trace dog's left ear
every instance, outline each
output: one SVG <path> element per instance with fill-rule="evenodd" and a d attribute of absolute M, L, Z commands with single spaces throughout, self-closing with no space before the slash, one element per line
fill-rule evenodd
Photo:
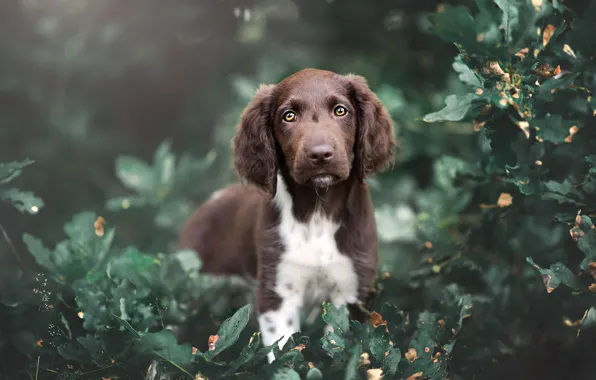
<path fill-rule="evenodd" d="M 275 85 L 267 85 L 263 84 L 257 90 L 253 98 L 243 111 L 232 142 L 235 170 L 242 178 L 274 196 L 276 191 L 277 180 L 276 149 L 271 128 L 270 111 Z"/>
<path fill-rule="evenodd" d="M 358 75 L 345 75 L 353 102 L 357 109 L 358 127 L 355 148 L 355 166 L 357 177 L 361 182 L 370 175 L 384 170 L 394 163 L 396 143 L 394 132 L 394 123 L 384 105 L 370 89 L 365 78 Z"/>

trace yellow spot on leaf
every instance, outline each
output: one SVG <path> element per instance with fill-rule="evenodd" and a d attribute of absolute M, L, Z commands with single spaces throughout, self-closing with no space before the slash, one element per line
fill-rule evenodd
<path fill-rule="evenodd" d="M 499 207 L 506 207 L 511 205 L 512 203 L 512 197 L 510 194 L 506 193 L 501 193 L 498 199 L 497 203 Z"/>
<path fill-rule="evenodd" d="M 569 130 L 569 136 L 566 137 L 564 141 L 567 143 L 571 143 L 573 140 L 573 135 L 577 133 L 579 130 L 580 129 L 576 126 L 571 126 Z"/>
<path fill-rule="evenodd" d="M 550 286 L 550 283 L 552 279 L 552 276 L 547 274 L 543 274 L 545 275 L 542 275 L 543 283 L 548 293 L 552 293 L 555 289 Z"/>
<path fill-rule="evenodd" d="M 556 29 L 554 25 L 550 24 L 548 24 L 544 29 L 542 37 L 543 46 L 545 47 L 549 42 Z"/>
<path fill-rule="evenodd" d="M 296 350 L 300 352 L 303 351 L 306 347 L 306 345 L 304 344 L 300 344 L 291 349 Z"/>
<path fill-rule="evenodd" d="M 362 366 L 367 366 L 371 364 L 369 354 L 366 352 L 365 352 L 360 355 L 359 366 L 364 367 Z"/>
<path fill-rule="evenodd" d="M 94 223 L 95 232 L 97 236 L 102 237 L 104 234 L 104 227 L 105 221 L 103 217 L 99 216 Z"/>
<path fill-rule="evenodd" d="M 438 323 L 441 328 L 445 328 L 445 324 L 446 324 L 444 320 L 443 319 L 439 319 L 441 320 L 438 320 Z"/>
<path fill-rule="evenodd" d="M 411 380 L 421 377 L 423 374 L 423 372 L 421 371 L 416 373 L 415 373 L 406 379 L 407 380 Z"/>
<path fill-rule="evenodd" d="M 528 49 L 527 47 L 522 49 L 516 53 L 515 54 L 515 55 L 523 60 L 529 52 L 529 47 Z"/>
<path fill-rule="evenodd" d="M 571 47 L 567 44 L 566 43 L 563 47 L 563 51 L 567 54 L 573 57 L 573 58 L 577 58 L 575 53 Z"/>
<path fill-rule="evenodd" d="M 383 320 L 382 315 L 378 313 L 373 311 L 370 315 L 370 322 L 373 327 L 376 328 L 381 325 L 383 325 L 387 326 L 387 321 L 385 320 Z"/>
<path fill-rule="evenodd" d="M 81 311 L 80 310 L 77 314 L 77 315 L 80 319 L 84 319 L 84 313 Z"/>
<path fill-rule="evenodd" d="M 474 131 L 478 132 L 479 131 L 480 131 L 482 127 L 486 124 L 486 121 L 480 122 L 473 120 Z"/>
<path fill-rule="evenodd" d="M 573 327 L 575 328 L 581 326 L 581 319 L 579 320 L 572 321 L 572 320 L 566 317 L 563 317 L 563 322 L 565 326 L 569 327 Z"/>
<path fill-rule="evenodd" d="M 377 368 L 373 369 L 368 369 L 367 372 L 367 380 L 381 380 L 383 377 L 383 370 L 380 368 Z"/>
<path fill-rule="evenodd" d="M 405 357 L 408 361 L 412 362 L 416 360 L 417 358 L 417 352 L 415 348 L 409 348 L 407 352 L 405 353 Z"/>
<path fill-rule="evenodd" d="M 532 4 L 534 7 L 536 11 L 536 12 L 540 12 L 543 2 L 542 0 L 532 0 Z"/>
<path fill-rule="evenodd" d="M 432 242 L 428 241 L 427 240 L 424 244 L 427 249 L 432 249 L 433 247 L 433 246 Z"/>
<path fill-rule="evenodd" d="M 525 121 L 519 121 L 517 124 L 518 128 L 519 127 L 526 137 L 527 138 L 531 137 L 530 136 L 530 127 L 529 122 Z"/>
<path fill-rule="evenodd" d="M 215 349 L 215 346 L 217 342 L 219 339 L 219 335 L 215 334 L 217 335 L 213 335 L 209 336 L 208 341 L 208 347 L 209 351 L 211 351 Z"/>
<path fill-rule="evenodd" d="M 496 75 L 501 76 L 505 75 L 505 73 L 503 69 L 502 69 L 497 61 L 490 61 L 489 60 L 488 65 L 490 72 Z"/>

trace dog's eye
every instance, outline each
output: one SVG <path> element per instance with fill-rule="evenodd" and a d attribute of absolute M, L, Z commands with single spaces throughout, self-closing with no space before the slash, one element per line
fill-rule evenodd
<path fill-rule="evenodd" d="M 340 117 L 345 116 L 347 112 L 346 108 L 340 105 L 339 105 L 334 108 L 334 113 L 335 115 Z"/>
<path fill-rule="evenodd" d="M 292 122 L 295 121 L 296 117 L 296 115 L 295 113 L 291 111 L 288 111 L 284 113 L 283 116 L 284 121 L 288 122 Z"/>

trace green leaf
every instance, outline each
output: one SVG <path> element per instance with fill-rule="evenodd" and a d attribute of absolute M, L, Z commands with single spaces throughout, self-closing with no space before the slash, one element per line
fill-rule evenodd
<path fill-rule="evenodd" d="M 382 364 L 383 373 L 390 376 L 394 377 L 401 358 L 401 352 L 390 344 L 390 339 L 384 325 L 381 325 L 372 331 L 370 338 L 369 345 L 372 355 L 376 358 L 378 362 Z"/>
<path fill-rule="evenodd" d="M 315 367 L 311 368 L 310 368 L 306 375 L 306 380 L 323 380 L 323 375 L 321 371 L 317 368 Z"/>
<path fill-rule="evenodd" d="M 570 120 L 564 120 L 560 114 L 553 115 L 549 114 L 543 119 L 534 119 L 530 124 L 537 129 L 537 136 L 545 140 L 558 144 L 564 143 L 566 138 L 570 135 L 570 127 L 579 125 L 578 121 Z"/>
<path fill-rule="evenodd" d="M 544 286 L 549 294 L 562 284 L 566 285 L 574 290 L 578 290 L 582 287 L 580 279 L 571 270 L 561 263 L 552 264 L 549 269 L 544 269 L 534 262 L 531 257 L 527 257 L 525 260 L 537 270 L 538 270 L 542 277 Z"/>
<path fill-rule="evenodd" d="M 596 325 L 596 307 L 590 307 L 586 312 L 584 316 L 581 321 L 582 321 L 581 328 L 584 329 L 592 327 Z"/>
<path fill-rule="evenodd" d="M 442 109 L 436 112 L 427 114 L 423 117 L 423 120 L 428 123 L 447 121 L 460 121 L 466 116 L 472 105 L 472 101 L 476 98 L 476 94 L 470 93 L 460 97 L 453 94 L 446 97 L 445 102 L 446 106 Z"/>
<path fill-rule="evenodd" d="M 513 34 L 519 24 L 519 19 L 518 0 L 493 0 L 499 7 L 503 13 L 501 24 L 503 26 L 505 35 L 505 42 L 512 42 L 513 38 Z"/>
<path fill-rule="evenodd" d="M 154 154 L 154 165 L 155 169 L 154 174 L 154 182 L 156 189 L 162 192 L 169 191 L 172 187 L 174 181 L 175 163 L 175 156 L 170 150 L 171 143 L 168 140 L 159 145 Z"/>
<path fill-rule="evenodd" d="M 145 353 L 160 359 L 172 366 L 178 369 L 191 378 L 194 377 L 188 372 L 192 370 L 192 347 L 187 343 L 179 345 L 175 333 L 168 329 L 165 329 L 155 333 L 146 333 L 141 336 L 135 344 L 136 349 L 141 353 Z"/>
<path fill-rule="evenodd" d="M 462 5 L 452 6 L 448 5 L 443 8 L 442 12 L 435 13 L 429 16 L 429 19 L 433 25 L 433 33 L 448 43 L 457 43 L 466 46 L 476 43 L 476 27 L 475 22 L 468 8 Z"/>
<path fill-rule="evenodd" d="M 141 193 L 146 193 L 151 191 L 153 186 L 153 170 L 149 165 L 135 157 L 129 156 L 119 156 L 116 161 L 116 175 L 124 185 L 126 187 L 131 190 Z"/>
<path fill-rule="evenodd" d="M 182 201 L 170 201 L 161 206 L 155 216 L 155 225 L 161 228 L 172 228 L 177 230 L 178 227 L 185 222 L 192 212 L 193 210 L 188 202 Z"/>
<path fill-rule="evenodd" d="M 131 208 L 139 208 L 144 206 L 148 203 L 146 199 L 142 197 L 134 196 L 129 197 L 121 197 L 109 199 L 106 203 L 106 207 L 108 211 L 116 211 L 125 210 Z"/>
<path fill-rule="evenodd" d="M 24 161 L 18 162 L 17 161 L 6 163 L 0 163 L 0 185 L 6 184 L 11 181 L 17 177 L 22 173 L 22 169 L 34 163 L 34 161 L 29 159 L 25 159 Z"/>
<path fill-rule="evenodd" d="M 347 309 L 345 305 L 341 305 L 339 309 L 332 304 L 328 302 L 323 302 L 323 310 L 322 317 L 324 321 L 328 324 L 333 327 L 334 333 L 340 335 L 344 334 L 349 331 L 349 318 Z"/>
<path fill-rule="evenodd" d="M 247 304 L 238 310 L 234 315 L 223 322 L 220 327 L 217 334 L 219 337 L 213 350 L 208 351 L 203 355 L 208 359 L 212 359 L 217 355 L 234 344 L 238 339 L 240 335 L 246 326 L 248 324 L 251 312 L 251 304 Z"/>
<path fill-rule="evenodd" d="M 37 214 L 44 205 L 43 201 L 32 193 L 18 190 L 18 189 L 11 188 L 9 189 L 0 189 L 0 198 L 9 201 L 16 208 L 22 213 Z"/>
<path fill-rule="evenodd" d="M 300 376 L 297 372 L 292 369 L 288 368 L 284 368 L 274 374 L 273 379 L 274 380 L 301 380 Z"/>
<path fill-rule="evenodd" d="M 151 287 L 155 281 L 160 262 L 154 256 L 142 254 L 136 247 L 128 247 L 118 256 L 109 261 L 106 272 L 109 278 L 117 278 L 128 279 L 138 287 Z"/>
<path fill-rule="evenodd" d="M 261 341 L 261 337 L 260 333 L 253 333 L 249 341 L 248 345 L 243 348 L 239 356 L 230 363 L 230 368 L 222 375 L 224 376 L 231 375 L 237 371 L 241 367 L 251 362 L 256 358 L 259 351 Z"/>
<path fill-rule="evenodd" d="M 355 345 L 350 349 L 350 358 L 346 366 L 345 376 L 344 379 L 347 380 L 357 380 L 358 376 L 359 361 L 362 347 L 359 343 Z"/>
<path fill-rule="evenodd" d="M 33 256 L 37 263 L 51 271 L 55 275 L 59 275 L 57 268 L 54 264 L 51 257 L 51 251 L 43 245 L 43 243 L 38 239 L 27 233 L 23 233 L 23 241 L 27 247 L 29 251 Z"/>
<path fill-rule="evenodd" d="M 194 250 L 188 249 L 177 251 L 173 256 L 177 261 L 180 265 L 182 269 L 185 273 L 188 273 L 200 270 L 202 266 L 202 262 L 199 255 Z"/>
<path fill-rule="evenodd" d="M 457 55 L 452 65 L 453 69 L 460 75 L 458 77 L 461 82 L 471 86 L 475 88 L 483 87 L 483 79 L 479 76 L 464 63 L 463 62 L 461 56 Z"/>

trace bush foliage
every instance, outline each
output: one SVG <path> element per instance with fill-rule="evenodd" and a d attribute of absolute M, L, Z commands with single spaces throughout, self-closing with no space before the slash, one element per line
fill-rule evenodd
<path fill-rule="evenodd" d="M 235 104 L 218 125 L 227 125 L 212 135 L 213 149 L 206 144 L 201 155 L 177 154 L 169 139 L 159 144 L 150 158 L 122 154 L 111 164 L 119 185 L 107 189 L 104 204 L 94 204 L 70 217 L 55 240 L 26 231 L 17 239 L 0 223 L 10 261 L 0 269 L 0 378 L 106 379 L 111 378 L 270 379 L 395 379 L 590 378 L 589 357 L 596 357 L 593 327 L 596 323 L 596 125 L 596 41 L 596 4 L 538 0 L 478 0 L 473 3 L 441 4 L 433 11 L 404 4 L 401 16 L 414 15 L 428 34 L 415 37 L 437 45 L 436 67 L 454 44 L 456 49 L 450 72 L 434 73 L 405 90 L 389 83 L 404 83 L 401 74 L 385 74 L 385 84 L 371 74 L 370 81 L 397 121 L 400 142 L 399 163 L 393 172 L 370 180 L 381 242 L 382 259 L 376 283 L 374 305 L 364 323 L 350 320 L 346 310 L 324 303 L 318 317 L 283 347 L 263 347 L 253 310 L 253 285 L 244 279 L 211 277 L 200 273 L 201 263 L 195 252 L 174 250 L 175 234 L 196 205 L 214 189 L 234 179 L 228 167 L 231 128 L 259 82 L 275 82 L 299 65 L 329 65 L 333 57 L 295 58 L 289 49 L 286 59 L 271 60 L 279 42 L 269 42 L 253 79 L 239 74 L 232 80 Z M 38 164 L 29 159 L 0 165 L 1 212 L 11 205 L 28 220 L 42 217 L 49 204 L 25 189 L 10 188 Z M 292 22 L 293 6 L 289 1 L 286 16 L 267 2 L 253 2 L 252 13 L 261 16 L 240 25 L 242 44 L 260 39 L 265 30 L 261 20 Z M 411 47 L 402 67 L 415 74 L 422 54 Z M 322 28 L 328 7 L 307 3 L 322 19 L 306 15 L 314 26 Z M 75 42 L 70 42 L 65 56 L 81 57 Z M 365 63 L 353 63 L 335 68 L 367 70 Z M 272 348 L 278 359 L 269 365 L 265 355 Z M 122 61 L 115 61 L 109 70 L 122 74 Z M 69 71 L 93 61 L 70 61 Z M 334 326 L 334 332 L 323 336 L 324 323 Z M 48 20 L 44 30 L 53 33 Z"/>

